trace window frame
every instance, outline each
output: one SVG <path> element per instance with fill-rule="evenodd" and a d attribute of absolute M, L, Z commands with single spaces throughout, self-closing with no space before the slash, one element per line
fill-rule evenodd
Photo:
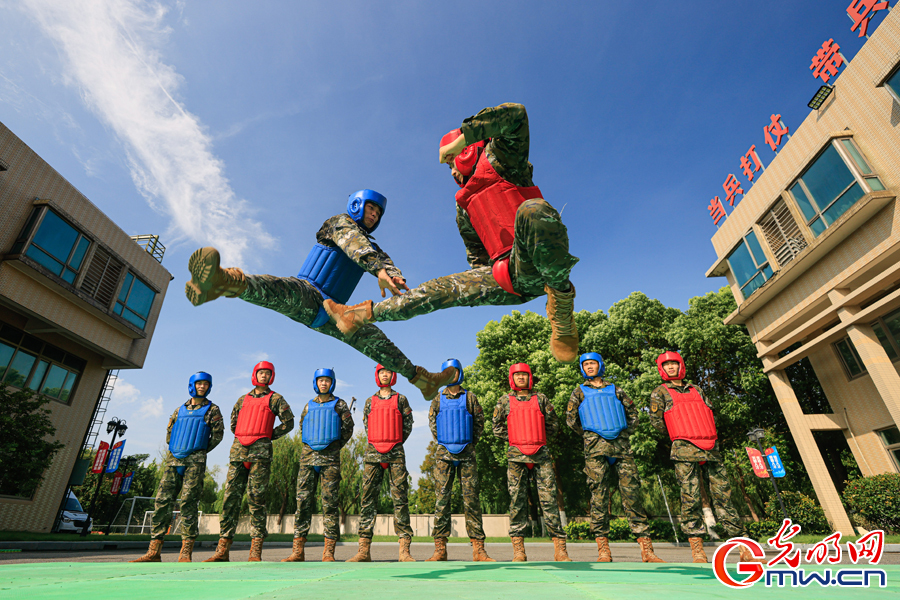
<path fill-rule="evenodd" d="M 12 255 L 23 256 L 36 263 L 67 284 L 76 287 L 88 263 L 95 240 L 63 214 L 48 204 L 41 204 L 34 207 L 22 231 L 15 241 L 11 251 Z M 47 219 L 48 212 L 52 212 L 55 217 L 74 230 L 77 235 L 66 257 L 62 259 L 35 242 L 35 238 Z M 27 252 L 32 246 L 63 266 L 60 274 L 55 273 Z M 88 243 L 81 254 L 80 263 L 77 269 L 70 266 L 83 240 Z M 65 276 L 70 271 L 73 275 L 70 282 Z"/>
<path fill-rule="evenodd" d="M 30 390 L 37 394 L 64 405 L 70 406 L 78 388 L 81 378 L 87 367 L 87 361 L 73 354 L 7 323 L 0 321 L 0 327 L 3 331 L 0 344 L 14 350 L 5 366 L 0 367 L 0 385 L 12 387 L 23 390 Z M 21 386 L 7 382 L 6 378 L 13 363 L 21 353 L 35 357 L 25 376 Z M 54 367 L 63 370 L 66 374 L 60 386 L 60 392 L 56 397 L 43 391 Z M 60 398 L 70 376 L 74 377 L 66 398 Z M 39 350 L 25 346 L 25 342 L 33 340 L 39 341 L 41 345 Z M 7 330 L 13 330 L 18 336 L 20 341 L 14 342 L 6 336 Z M 66 364 L 71 356 L 71 362 L 82 362 L 81 370 L 74 366 Z M 43 363 L 45 366 L 39 376 L 39 380 L 35 382 L 34 378 Z M 62 358 L 56 358 L 46 355 L 45 350 L 49 350 Z"/>
<path fill-rule="evenodd" d="M 891 430 L 897 430 L 899 434 L 900 432 L 895 424 L 894 426 L 883 428 L 875 431 L 882 442 L 885 449 L 893 463 L 896 471 L 900 471 L 900 442 L 893 443 L 889 443 L 884 433 Z"/>
<path fill-rule="evenodd" d="M 843 368 L 848 380 L 855 380 L 868 374 L 865 364 L 859 355 L 849 336 L 845 336 L 831 344 Z M 847 363 L 843 353 L 838 347 L 838 344 L 847 343 L 852 355 L 856 359 L 857 364 L 860 369 L 859 373 L 853 374 L 850 367 Z"/>
<path fill-rule="evenodd" d="M 126 274 L 122 277 L 119 287 L 118 293 L 114 296 L 114 300 L 112 304 L 112 313 L 144 331 L 153 309 L 153 306 L 159 294 L 154 288 L 143 279 L 132 269 L 129 268 L 124 270 Z M 146 315 L 141 315 L 135 310 L 127 305 L 135 286 L 135 282 L 139 282 L 154 294 Z M 139 319 L 145 321 L 142 327 L 124 315 L 125 310 L 135 315 Z M 128 288 L 125 298 L 121 300 L 122 294 L 125 290 L 130 275 L 132 280 L 128 283 Z"/>
<path fill-rule="evenodd" d="M 768 256 L 760 241 L 760 237 L 754 229 L 751 229 L 741 237 L 740 243 L 736 245 L 726 257 L 730 270 L 733 275 L 742 295 L 745 300 L 758 290 L 762 288 L 776 273 Z M 737 277 L 736 272 L 731 263 L 731 258 L 738 250 L 742 245 L 747 251 L 757 271 L 746 281 L 741 283 Z M 765 259 L 761 264 L 754 254 L 753 248 L 747 240 L 750 235 L 753 235 Z M 763 275 L 763 282 L 755 288 L 748 294 L 745 290 L 749 284 L 761 275 Z M 770 273 L 766 274 L 765 269 L 769 268 Z"/>
<path fill-rule="evenodd" d="M 891 86 L 890 81 L 892 78 L 900 76 L 900 65 L 896 65 L 883 80 L 881 86 L 885 88 L 897 103 L 900 104 L 900 89 L 896 89 L 896 90 Z M 897 82 L 898 88 L 900 88 L 900 79 Z"/>

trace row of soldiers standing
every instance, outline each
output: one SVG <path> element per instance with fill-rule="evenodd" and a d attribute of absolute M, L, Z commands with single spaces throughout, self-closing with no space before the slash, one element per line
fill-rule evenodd
<path fill-rule="evenodd" d="M 654 554 L 647 515 L 640 499 L 640 483 L 629 440 L 638 416 L 633 402 L 621 388 L 604 380 L 604 362 L 598 353 L 585 353 L 578 359 L 585 382 L 573 391 L 566 409 L 566 424 L 583 437 L 587 480 L 591 491 L 591 531 L 598 548 L 598 562 L 612 562 L 608 541 L 611 474 L 616 471 L 623 508 L 644 562 L 664 562 Z M 702 545 L 705 529 L 701 516 L 700 491 L 704 470 L 710 482 L 710 494 L 721 523 L 730 537 L 746 534 L 730 500 L 730 488 L 719 451 L 713 412 L 698 388 L 685 380 L 685 364 L 675 351 L 660 354 L 657 364 L 663 383 L 651 394 L 651 423 L 672 440 L 672 456 L 682 493 L 681 529 L 689 536 L 693 562 L 708 562 Z M 524 538 L 528 523 L 527 487 L 534 477 L 545 525 L 552 537 L 555 561 L 569 561 L 557 500 L 557 481 L 547 443 L 557 435 L 558 424 L 553 405 L 545 395 L 533 391 L 534 379 L 528 364 L 517 363 L 509 371 L 510 394 L 500 399 L 493 412 L 493 434 L 508 443 L 507 457 L 510 501 L 510 534 L 515 562 L 526 561 Z M 249 499 L 251 539 L 250 562 L 261 560 L 267 515 L 264 497 L 269 480 L 273 441 L 292 430 L 295 417 L 285 399 L 268 387 L 274 380 L 274 365 L 263 360 L 253 368 L 253 390 L 238 400 L 231 414 L 231 428 L 236 437 L 231 449 L 216 552 L 205 562 L 228 561 L 244 492 Z M 220 409 L 206 398 L 213 384 L 209 373 L 196 373 L 189 381 L 190 400 L 173 412 L 167 431 L 169 450 L 157 495 L 149 551 L 134 562 L 158 562 L 176 496 L 180 499 L 183 528 L 180 562 L 190 562 L 198 532 L 198 508 L 208 453 L 223 439 L 224 425 Z M 457 379 L 431 402 L 429 426 L 438 444 L 435 471 L 436 502 L 434 530 L 435 551 L 429 561 L 447 560 L 447 541 L 450 535 L 450 502 L 454 477 L 460 476 L 467 533 L 473 548 L 473 561 L 493 561 L 485 551 L 475 449 L 486 419 L 474 393 L 462 389 L 462 364 L 451 358 L 440 369 L 456 368 Z M 312 378 L 316 396 L 306 404 L 300 417 L 302 445 L 297 483 L 297 503 L 292 554 L 282 562 L 303 562 L 317 488 L 321 482 L 325 540 L 322 561 L 333 561 L 339 530 L 340 449 L 351 439 L 354 425 L 349 406 L 333 394 L 337 378 L 331 369 L 318 369 Z M 358 552 L 347 562 L 369 562 L 376 512 L 376 504 L 384 474 L 388 472 L 401 563 L 414 561 L 409 551 L 412 535 L 408 505 L 409 479 L 403 445 L 413 429 L 412 409 L 406 397 L 392 389 L 397 375 L 378 364 L 374 375 L 380 391 L 365 401 L 364 420 L 368 443 L 361 494 Z M 741 546 L 741 560 L 753 560 Z"/>

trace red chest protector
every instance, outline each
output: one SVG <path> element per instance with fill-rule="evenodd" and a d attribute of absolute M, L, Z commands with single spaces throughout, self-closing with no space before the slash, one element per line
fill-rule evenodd
<path fill-rule="evenodd" d="M 391 397 L 384 399 L 375 394 L 371 399 L 370 410 L 367 421 L 367 430 L 368 442 L 372 444 L 379 453 L 387 453 L 402 441 L 403 430 L 402 425 L 402 417 L 398 405 L 399 394 L 395 393 Z"/>
<path fill-rule="evenodd" d="M 248 446 L 262 438 L 272 439 L 275 419 L 275 415 L 270 408 L 269 404 L 273 391 L 261 397 L 256 398 L 248 394 L 244 397 L 242 406 L 239 412 L 235 433 L 237 438 L 243 446 Z"/>
<path fill-rule="evenodd" d="M 680 439 L 688 441 L 704 450 L 711 450 L 715 445 L 717 438 L 717 433 L 712 411 L 705 403 L 697 390 L 691 386 L 688 392 L 682 393 L 670 388 L 667 388 L 673 399 L 673 407 L 664 413 L 664 418 L 669 436 L 672 441 Z"/>
<path fill-rule="evenodd" d="M 492 261 L 509 253 L 513 246 L 515 218 L 518 207 L 528 199 L 543 198 L 538 186 L 528 187 L 518 187 L 500 177 L 488 160 L 486 152 L 482 152 L 474 173 L 464 187 L 456 193 L 456 202 L 467 212 L 472 225 L 486 249 Z"/>
<path fill-rule="evenodd" d="M 546 436 L 545 421 L 543 413 L 541 412 L 537 395 L 533 395 L 528 401 L 522 402 L 518 400 L 516 396 L 511 394 L 509 397 L 510 411 L 507 417 L 508 434 L 510 445 L 517 448 L 526 455 L 531 456 L 547 444 Z"/>

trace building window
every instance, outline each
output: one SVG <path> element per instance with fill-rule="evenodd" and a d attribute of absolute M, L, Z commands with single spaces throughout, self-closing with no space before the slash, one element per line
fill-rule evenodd
<path fill-rule="evenodd" d="M 804 216 L 813 234 L 817 237 L 831 225 L 865 194 L 874 190 L 885 190 L 883 186 L 851 139 L 841 138 L 832 141 L 825 150 L 802 174 L 789 190 Z"/>
<path fill-rule="evenodd" d="M 114 296 L 124 265 L 116 259 L 102 247 L 98 247 L 95 251 L 81 285 L 81 291 L 96 301 L 108 310 Z"/>
<path fill-rule="evenodd" d="M 34 233 L 24 254 L 58 277 L 69 283 L 73 284 L 80 270 L 86 253 L 91 241 L 74 227 L 53 211 L 45 207 L 39 207 L 33 211 L 25 228 L 12 249 L 12 254 L 17 254 L 23 250 L 33 229 Z"/>
<path fill-rule="evenodd" d="M 759 223 L 763 235 L 775 257 L 778 266 L 783 267 L 792 260 L 809 245 L 808 244 L 787 205 L 783 199 L 778 201 Z"/>
<path fill-rule="evenodd" d="M 891 361 L 896 361 L 900 356 L 900 309 L 881 317 L 871 325 L 880 342 Z"/>
<path fill-rule="evenodd" d="M 896 427 L 892 427 L 877 432 L 882 440 L 888 452 L 894 461 L 895 469 L 900 469 L 900 430 Z"/>
<path fill-rule="evenodd" d="M 773 271 L 754 232 L 750 231 L 744 237 L 739 245 L 728 257 L 729 266 L 739 285 L 744 298 L 746 299 L 773 275 Z"/>
<path fill-rule="evenodd" d="M 898 69 L 885 81 L 884 85 L 889 91 L 893 96 L 896 102 L 900 103 L 900 69 Z"/>
<path fill-rule="evenodd" d="M 144 330 L 156 293 L 149 286 L 129 272 L 126 276 L 114 308 L 114 312 Z"/>
<path fill-rule="evenodd" d="M 851 341 L 849 336 L 833 344 L 849 378 L 852 379 L 865 374 L 867 371 L 863 362 Z"/>
<path fill-rule="evenodd" d="M 41 340 L 7 324 L 0 323 L 0 381 L 3 385 L 32 390 L 68 405 L 80 374 L 85 370 L 86 361 Z"/>

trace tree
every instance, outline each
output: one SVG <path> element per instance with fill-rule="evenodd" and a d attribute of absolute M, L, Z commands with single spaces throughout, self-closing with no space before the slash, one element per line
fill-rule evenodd
<path fill-rule="evenodd" d="M 28 390 L 13 390 L 5 386 L 0 386 L 0 403 L 4 407 L 0 414 L 0 495 L 31 498 L 41 483 L 44 471 L 51 463 L 55 456 L 65 445 L 58 441 L 50 441 L 56 430 L 50 419 L 50 411 L 42 407 L 51 400 Z"/>
<path fill-rule="evenodd" d="M 293 436 L 285 436 L 272 442 L 273 452 L 272 456 L 270 480 L 266 495 L 266 504 L 270 509 L 279 506 L 279 519 L 277 523 L 281 524 L 284 514 L 296 512 L 296 490 L 302 441 L 299 429 Z"/>
<path fill-rule="evenodd" d="M 364 466 L 363 461 L 367 448 L 367 439 L 364 430 L 354 435 L 341 450 L 341 477 L 339 503 L 341 522 L 345 523 L 346 514 L 358 514 L 360 507 L 360 497 Z"/>
<path fill-rule="evenodd" d="M 429 514 L 434 513 L 436 504 L 436 483 L 434 474 L 434 470 L 436 465 L 436 455 L 438 444 L 433 440 L 428 443 L 426 454 L 420 467 L 421 476 L 418 480 L 415 492 L 415 502 L 412 497 L 410 500 L 410 511 L 415 514 Z"/>
<path fill-rule="evenodd" d="M 162 468 L 154 459 L 146 467 L 143 463 L 149 458 L 149 454 L 137 454 L 124 457 L 120 460 L 119 468 L 114 472 L 106 474 L 100 489 L 97 492 L 97 481 L 101 474 L 94 474 L 89 469 L 82 486 L 73 488 L 82 505 L 86 510 L 91 504 L 95 494 L 99 494 L 91 516 L 94 521 L 94 532 L 99 530 L 98 525 L 104 525 L 114 518 L 119 510 L 127 499 L 135 497 L 155 497 L 157 488 L 162 475 Z M 131 469 L 134 474 L 128 494 L 110 494 L 113 478 L 117 473 L 124 477 L 126 473 L 124 468 L 128 461 L 132 465 Z M 97 451 L 91 451 L 92 463 Z"/>

